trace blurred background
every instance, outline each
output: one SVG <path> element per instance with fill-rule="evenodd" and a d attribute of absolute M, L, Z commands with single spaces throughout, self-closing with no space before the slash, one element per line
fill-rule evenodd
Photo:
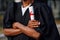
<path fill-rule="evenodd" d="M 48 4 L 48 6 L 52 8 L 54 19 L 55 17 L 55 21 L 60 35 L 60 1 L 58 0 L 43 0 L 40 2 L 43 2 L 47 4 Z M 0 40 L 6 40 L 8 39 L 4 36 L 3 31 L 3 16 L 6 10 L 8 3 L 14 1 L 12 0 L 0 0 Z"/>

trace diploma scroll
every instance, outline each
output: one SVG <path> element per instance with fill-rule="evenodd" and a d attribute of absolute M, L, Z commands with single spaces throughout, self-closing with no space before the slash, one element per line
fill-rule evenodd
<path fill-rule="evenodd" d="M 34 10 L 32 5 L 31 7 L 29 7 L 30 18 L 31 20 L 35 20 L 34 14 Z M 39 23 L 40 25 L 40 22 Z M 37 27 L 38 27 L 38 26 L 37 25 Z"/>
<path fill-rule="evenodd" d="M 33 20 L 34 20 L 34 10 L 32 5 L 31 7 L 29 7 L 30 19 Z"/>

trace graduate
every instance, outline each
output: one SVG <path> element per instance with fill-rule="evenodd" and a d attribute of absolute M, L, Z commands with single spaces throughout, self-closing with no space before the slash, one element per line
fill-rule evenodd
<path fill-rule="evenodd" d="M 22 0 L 22 2 L 20 3 L 14 3 L 14 2 L 9 5 L 5 14 L 3 22 L 3 30 L 5 35 L 7 36 L 8 40 L 59 40 L 59 34 L 55 23 L 54 18 L 52 14 L 51 8 L 50 8 L 46 5 L 43 3 L 38 3 L 36 2 L 35 4 L 35 0 Z"/>

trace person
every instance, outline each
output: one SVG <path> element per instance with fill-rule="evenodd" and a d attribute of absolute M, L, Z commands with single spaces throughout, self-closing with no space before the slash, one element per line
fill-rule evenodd
<path fill-rule="evenodd" d="M 44 3 L 38 3 L 37 2 L 35 3 L 35 0 L 22 0 L 22 3 L 17 3 L 17 4 L 16 3 L 13 3 L 9 5 L 7 10 L 5 16 L 4 16 L 4 20 L 3 20 L 3 31 L 4 31 L 4 33 L 7 36 L 8 40 L 59 40 L 59 34 L 52 13 L 51 9 L 46 5 Z M 30 19 L 30 13 L 29 13 L 29 9 L 30 7 L 33 6 L 33 10 L 34 10 L 34 18 L 35 18 L 35 20 L 32 20 Z M 16 4 L 14 5 L 14 4 Z M 19 4 L 21 4 L 19 5 Z M 17 5 L 18 4 L 18 5 Z"/>

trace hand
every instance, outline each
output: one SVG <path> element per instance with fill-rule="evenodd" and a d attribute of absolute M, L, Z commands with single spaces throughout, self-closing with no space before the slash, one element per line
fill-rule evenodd
<path fill-rule="evenodd" d="M 21 29 L 22 27 L 26 27 L 24 25 L 18 22 L 14 22 L 16 23 L 13 23 L 13 28 L 16 29 Z"/>
<path fill-rule="evenodd" d="M 20 25 L 20 23 L 18 22 L 14 22 L 16 23 L 12 23 L 14 24 L 12 25 L 14 29 L 17 29 Z"/>
<path fill-rule="evenodd" d="M 33 28 L 35 28 L 39 26 L 40 24 L 41 23 L 35 20 L 29 20 L 28 25 L 28 27 Z"/>
<path fill-rule="evenodd" d="M 16 30 L 17 28 L 17 31 L 20 30 L 18 31 L 20 32 L 16 32 L 16 34 L 21 34 L 22 32 L 22 31 L 19 27 L 21 26 L 19 22 L 16 22 L 12 24 L 14 30 L 15 29 Z M 13 29 L 12 31 L 14 31 Z M 14 35 L 14 34 L 13 33 L 13 35 Z"/>

